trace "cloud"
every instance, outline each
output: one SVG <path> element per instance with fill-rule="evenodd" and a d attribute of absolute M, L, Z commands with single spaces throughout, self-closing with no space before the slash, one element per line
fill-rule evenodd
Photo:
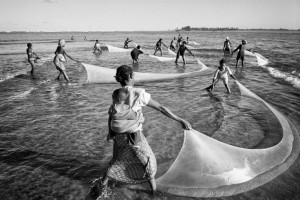
<path fill-rule="evenodd" d="M 57 1 L 49 0 L 44 0 L 45 3 L 57 3 Z"/>

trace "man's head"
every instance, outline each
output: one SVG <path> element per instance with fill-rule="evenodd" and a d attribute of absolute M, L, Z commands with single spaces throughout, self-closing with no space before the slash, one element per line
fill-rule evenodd
<path fill-rule="evenodd" d="M 63 48 L 60 46 L 58 46 L 57 49 L 57 53 L 59 54 L 63 54 Z"/>
<path fill-rule="evenodd" d="M 219 63 L 220 63 L 220 67 L 224 68 L 223 67 L 225 66 L 226 62 L 227 61 L 223 58 L 224 59 L 221 59 Z"/>

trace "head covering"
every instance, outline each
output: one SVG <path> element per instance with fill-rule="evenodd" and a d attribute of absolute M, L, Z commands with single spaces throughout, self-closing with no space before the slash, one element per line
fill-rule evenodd
<path fill-rule="evenodd" d="M 247 41 L 246 40 L 242 40 L 243 45 L 244 44 L 247 44 Z"/>
<path fill-rule="evenodd" d="M 229 40 L 229 37 L 227 35 L 226 40 Z"/>
<path fill-rule="evenodd" d="M 59 45 L 63 47 L 64 45 L 65 47 L 65 40 L 64 39 L 60 39 L 59 41 Z"/>

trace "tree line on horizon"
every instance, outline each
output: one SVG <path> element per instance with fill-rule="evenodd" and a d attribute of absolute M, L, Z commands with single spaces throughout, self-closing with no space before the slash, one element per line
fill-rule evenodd
<path fill-rule="evenodd" d="M 202 27 L 196 28 L 198 27 L 184 26 L 186 27 L 182 27 L 181 29 L 175 29 L 177 30 L 188 31 L 192 31 L 192 30 L 196 31 L 207 30 L 213 30 L 217 31 L 228 30 L 239 30 L 239 28 L 235 27 Z"/>
<path fill-rule="evenodd" d="M 236 27 L 198 27 L 200 28 L 196 27 L 186 26 L 180 29 L 176 28 L 175 31 L 223 31 L 240 30 L 281 30 L 285 31 L 286 30 L 291 30 L 289 29 L 280 28 L 278 29 L 265 29 L 261 28 L 251 29 L 240 29 Z M 299 28 L 298 30 L 300 30 Z"/>

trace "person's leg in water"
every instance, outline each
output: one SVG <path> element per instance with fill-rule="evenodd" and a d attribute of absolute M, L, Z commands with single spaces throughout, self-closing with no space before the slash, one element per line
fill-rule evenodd
<path fill-rule="evenodd" d="M 155 55 L 158 50 L 157 46 L 155 49 L 155 51 L 153 55 Z"/>
<path fill-rule="evenodd" d="M 224 83 L 224 84 L 226 88 L 228 93 L 231 93 L 230 89 L 228 85 L 229 84 Z"/>
<path fill-rule="evenodd" d="M 32 76 L 34 71 L 35 66 L 33 62 L 30 60 L 27 61 L 30 63 L 31 67 L 31 71 L 30 72 Z"/>
<path fill-rule="evenodd" d="M 177 52 L 175 63 L 176 65 L 179 58 L 179 52 Z"/>
<path fill-rule="evenodd" d="M 64 77 L 67 82 L 71 82 L 70 81 L 65 71 L 63 70 L 62 69 L 62 73 Z"/>
<path fill-rule="evenodd" d="M 244 57 L 242 55 L 241 60 L 242 64 L 242 68 L 244 68 Z"/>
<path fill-rule="evenodd" d="M 59 71 L 59 76 L 58 74 L 57 80 L 60 80 L 61 71 Z"/>
<path fill-rule="evenodd" d="M 182 56 L 183 63 L 185 66 L 186 63 L 184 55 L 180 55 Z"/>
<path fill-rule="evenodd" d="M 236 60 L 236 67 L 237 69 L 238 61 L 239 61 L 241 57 L 240 53 L 238 53 Z"/>
<path fill-rule="evenodd" d="M 230 89 L 228 85 L 228 76 L 226 77 L 224 77 L 223 80 L 224 85 L 227 90 L 228 93 L 230 94 L 231 93 Z"/>
<path fill-rule="evenodd" d="M 156 183 L 155 178 L 151 178 L 149 181 L 149 183 L 151 190 L 152 195 L 154 195 L 155 192 L 157 187 L 156 188 Z"/>
<path fill-rule="evenodd" d="M 237 59 L 236 62 L 236 69 L 238 64 L 239 59 Z"/>

